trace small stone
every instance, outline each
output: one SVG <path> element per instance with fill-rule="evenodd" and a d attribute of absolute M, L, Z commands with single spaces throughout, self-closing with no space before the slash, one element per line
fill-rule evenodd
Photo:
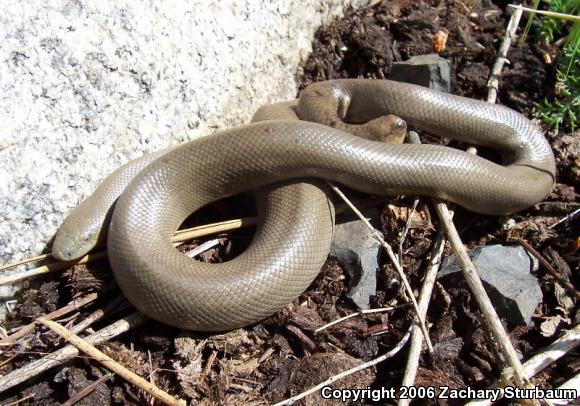
<path fill-rule="evenodd" d="M 389 79 L 401 82 L 410 83 L 449 93 L 451 88 L 450 64 L 448 60 L 443 58 L 436 54 L 430 54 L 426 55 L 412 56 L 409 60 L 402 62 L 395 62 L 392 66 L 389 75 Z"/>
<path fill-rule="evenodd" d="M 360 309 L 367 309 L 370 307 L 369 302 L 370 296 L 376 295 L 376 277 L 379 266 L 379 258 L 381 247 L 379 243 L 373 237 L 371 232 L 361 220 L 356 220 L 336 224 L 331 248 L 330 255 L 336 258 L 350 277 L 350 283 L 347 295 Z M 377 209 L 371 209 L 364 212 L 364 216 L 372 220 L 380 218 Z"/>
<path fill-rule="evenodd" d="M 470 250 L 469 255 L 478 271 L 489 297 L 500 317 L 504 317 L 511 325 L 529 325 L 535 309 L 542 300 L 542 293 L 538 281 L 530 272 L 538 269 L 538 263 L 529 256 L 523 247 L 513 246 L 491 245 Z M 445 260 L 438 275 L 439 279 L 451 278 L 462 272 L 454 254 Z"/>

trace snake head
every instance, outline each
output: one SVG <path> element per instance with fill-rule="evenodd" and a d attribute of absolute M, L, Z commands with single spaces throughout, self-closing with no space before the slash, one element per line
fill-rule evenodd
<path fill-rule="evenodd" d="M 52 254 L 55 259 L 62 261 L 71 261 L 79 259 L 83 257 L 97 245 L 105 239 L 108 229 L 109 213 L 106 214 L 104 220 L 102 215 L 85 210 L 85 204 L 83 202 L 67 216 L 57 233 L 52 246 Z"/>
<path fill-rule="evenodd" d="M 376 141 L 384 142 L 388 144 L 399 144 L 403 143 L 407 132 L 407 126 L 405 121 L 400 117 L 393 115 L 385 115 L 372 120 L 360 126 L 360 130 L 358 135 L 364 138 Z"/>
<path fill-rule="evenodd" d="M 84 256 L 97 245 L 99 239 L 97 233 L 86 233 L 84 234 L 67 232 L 66 227 L 61 227 L 58 232 L 53 243 L 52 250 L 52 254 L 55 259 L 62 261 L 71 261 L 79 259 Z"/>

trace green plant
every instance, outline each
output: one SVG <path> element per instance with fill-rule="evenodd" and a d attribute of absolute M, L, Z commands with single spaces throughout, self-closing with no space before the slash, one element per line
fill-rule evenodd
<path fill-rule="evenodd" d="M 549 17 L 541 17 L 535 31 L 536 39 L 540 42 L 547 45 L 553 43 L 557 35 L 561 35 L 566 24 L 565 20 Z M 576 0 L 545 0 L 548 10 L 560 13 L 573 15 L 580 11 L 580 1 Z"/>
<path fill-rule="evenodd" d="M 575 43 L 568 41 L 567 45 L 563 48 L 558 64 L 557 79 L 555 90 L 555 97 L 551 102 L 546 99 L 542 102 L 534 105 L 534 116 L 538 117 L 548 124 L 553 130 L 557 131 L 563 127 L 573 131 L 580 126 L 580 72 L 579 41 Z"/>
<path fill-rule="evenodd" d="M 534 37 L 536 41 L 545 45 L 552 44 L 559 37 L 563 37 L 569 28 L 569 32 L 557 62 L 557 74 L 554 99 L 550 100 L 544 99 L 542 103 L 535 103 L 533 115 L 545 121 L 554 131 L 565 128 L 573 131 L 580 126 L 580 23 L 576 22 L 572 24 L 565 20 L 553 17 L 543 16 L 536 20 L 536 25 L 534 31 Z M 577 15 L 580 11 L 580 0 L 544 0 L 547 10 L 553 12 L 571 15 Z M 532 26 L 534 15 L 530 14 L 525 28 L 523 38 L 529 32 Z M 537 9 L 540 4 L 540 0 L 533 0 L 532 8 Z"/>

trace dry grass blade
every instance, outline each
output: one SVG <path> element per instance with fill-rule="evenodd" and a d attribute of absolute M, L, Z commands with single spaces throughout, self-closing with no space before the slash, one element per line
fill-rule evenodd
<path fill-rule="evenodd" d="M 520 11 L 542 15 L 555 18 L 576 22 L 580 22 L 580 16 L 577 16 L 569 14 L 561 13 L 545 10 L 539 10 L 518 5 L 509 4 L 508 7 L 515 9 L 516 11 Z"/>
<path fill-rule="evenodd" d="M 53 258 L 52 257 L 52 255 L 47 253 L 48 254 L 43 254 L 33 257 L 27 258 L 11 263 L 0 266 L 0 271 L 8 270 L 9 269 L 22 265 L 28 264 L 28 263 L 40 261 Z"/>
<path fill-rule="evenodd" d="M 461 265 L 464 276 L 477 303 L 484 320 L 486 328 L 490 331 L 499 348 L 502 355 L 513 371 L 513 377 L 517 385 L 523 387 L 530 384 L 516 352 L 484 288 L 476 268 L 469 257 L 466 249 L 453 222 L 452 217 L 446 204 L 440 201 L 436 206 L 437 213 L 444 227 L 447 236 L 458 261 Z M 487 102 L 494 104 L 497 98 L 498 77 L 506 61 L 507 52 L 515 35 L 523 10 L 516 10 L 511 17 L 495 63 L 488 82 L 488 89 Z"/>
<path fill-rule="evenodd" d="M 549 226 L 549 228 L 554 228 L 563 223 L 569 221 L 573 219 L 578 215 L 580 214 L 580 209 L 576 209 L 576 210 L 562 218 L 555 223 Z"/>
<path fill-rule="evenodd" d="M 95 261 L 105 259 L 106 257 L 106 252 L 95 252 L 97 253 L 92 253 L 84 257 L 77 261 L 67 262 L 57 262 L 46 265 L 16 274 L 0 278 L 0 285 L 10 284 L 20 280 L 35 276 L 52 272 L 65 270 L 76 264 L 84 264 Z"/>
<path fill-rule="evenodd" d="M 357 312 L 352 313 L 346 316 L 340 318 L 324 325 L 315 330 L 314 333 L 317 334 L 326 329 L 330 327 L 345 321 L 351 318 L 367 314 L 373 314 L 387 312 L 404 307 L 406 307 L 410 304 L 406 303 L 401 305 L 392 307 L 385 307 L 373 309 L 364 309 Z"/>

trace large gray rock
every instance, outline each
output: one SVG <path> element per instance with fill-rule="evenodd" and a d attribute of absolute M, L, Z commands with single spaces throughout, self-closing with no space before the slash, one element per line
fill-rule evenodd
<path fill-rule="evenodd" d="M 338 260 L 350 278 L 347 295 L 361 310 L 370 308 L 369 300 L 371 296 L 376 294 L 376 284 L 380 253 L 382 249 L 380 243 L 373 237 L 371 232 L 362 221 L 357 219 L 343 222 L 337 222 L 334 231 L 330 254 Z M 378 210 L 374 209 L 364 210 L 365 217 L 370 218 L 373 224 L 379 217 Z"/>
<path fill-rule="evenodd" d="M 255 0 L 221 1 L 121 2 L 110 0 L 87 2 L 75 0 L 36 1 L 4 0 L 0 17 L 0 213 L 0 264 L 38 253 L 54 234 L 65 215 L 93 190 L 100 180 L 121 164 L 143 154 L 249 121 L 253 112 L 264 103 L 295 98 L 297 90 L 294 78 L 301 58 L 309 52 L 314 31 L 324 22 L 343 13 L 346 6 L 363 4 L 367 0 L 295 0 L 267 2 Z"/>
<path fill-rule="evenodd" d="M 397 81 L 415 84 L 449 93 L 451 88 L 450 62 L 436 54 L 414 56 L 406 61 L 394 63 L 389 73 L 389 79 Z"/>
<path fill-rule="evenodd" d="M 538 268 L 537 262 L 529 256 L 525 249 L 519 246 L 513 246 L 491 245 L 491 246 L 478 247 L 469 251 L 469 255 L 477 269 L 488 294 L 499 315 L 505 318 L 513 325 L 528 325 L 536 308 L 543 298 L 541 290 L 537 279 L 530 273 Z M 462 278 L 460 266 L 457 262 L 455 254 L 445 259 L 437 278 L 448 278 L 457 275 Z"/>

